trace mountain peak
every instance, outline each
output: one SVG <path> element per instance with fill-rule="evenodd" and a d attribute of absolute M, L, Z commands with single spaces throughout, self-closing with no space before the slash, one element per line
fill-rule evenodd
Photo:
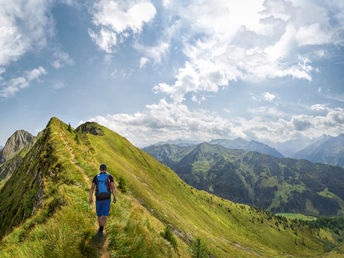
<path fill-rule="evenodd" d="M 34 140 L 34 136 L 30 133 L 24 130 L 17 130 L 9 137 L 3 149 L 1 150 L 0 155 L 0 163 L 2 163 L 9 159 L 18 151 L 19 151 L 26 146 L 25 145 L 33 141 Z"/>

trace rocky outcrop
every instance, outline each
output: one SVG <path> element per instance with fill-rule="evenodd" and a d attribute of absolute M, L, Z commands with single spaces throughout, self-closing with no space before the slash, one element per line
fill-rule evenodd
<path fill-rule="evenodd" d="M 13 157 L 15 153 L 19 152 L 21 150 L 28 144 L 34 142 L 35 138 L 32 134 L 24 130 L 18 130 L 8 139 L 4 147 L 0 152 L 0 163 L 3 163 Z"/>
<path fill-rule="evenodd" d="M 103 136 L 104 134 L 103 130 L 101 129 L 97 123 L 91 122 L 87 122 L 83 124 L 76 128 L 76 132 L 89 133 L 94 135 Z"/>

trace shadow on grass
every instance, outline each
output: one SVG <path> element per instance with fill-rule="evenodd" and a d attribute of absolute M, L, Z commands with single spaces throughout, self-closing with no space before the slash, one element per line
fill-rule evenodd
<path fill-rule="evenodd" d="M 100 233 L 98 232 L 97 234 L 93 236 L 91 240 L 91 244 L 94 246 L 98 249 L 103 249 L 104 247 L 105 241 L 106 243 L 106 238 L 107 238 L 106 234 L 102 233 Z"/>

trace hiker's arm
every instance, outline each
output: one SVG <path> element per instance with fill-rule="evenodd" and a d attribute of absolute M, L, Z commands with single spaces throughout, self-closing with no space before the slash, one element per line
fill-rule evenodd
<path fill-rule="evenodd" d="M 110 186 L 111 184 L 111 188 L 113 195 L 113 201 L 115 204 L 117 200 L 116 197 L 116 190 L 114 184 L 114 182 L 111 182 Z"/>
<path fill-rule="evenodd" d="M 91 188 L 90 191 L 89 202 L 90 204 L 93 203 L 93 192 L 95 187 L 95 183 L 92 182 Z"/>

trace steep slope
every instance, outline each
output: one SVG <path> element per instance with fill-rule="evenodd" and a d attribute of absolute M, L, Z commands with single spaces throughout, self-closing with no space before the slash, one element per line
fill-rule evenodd
<path fill-rule="evenodd" d="M 344 185 L 344 169 L 337 167 L 312 163 L 304 160 L 282 159 L 277 158 L 255 152 L 247 152 L 240 150 L 230 150 L 218 145 L 204 143 L 195 147 L 176 164 L 172 168 L 189 184 L 201 190 L 205 190 L 227 199 L 237 202 L 252 205 L 275 212 L 291 212 L 304 213 L 310 215 L 344 215 L 344 194 L 342 190 Z M 164 162 L 159 156 L 155 156 L 159 161 Z"/>
<path fill-rule="evenodd" d="M 233 140 L 223 139 L 219 139 L 213 140 L 208 143 L 212 144 L 216 144 L 220 145 L 229 149 L 239 149 L 247 151 L 253 151 L 273 156 L 278 158 L 282 158 L 284 156 L 275 149 L 265 144 L 255 141 L 247 141 L 241 138 L 237 138 Z"/>
<path fill-rule="evenodd" d="M 340 166 L 344 167 L 344 134 L 340 134 L 339 136 L 333 137 L 330 136 L 324 137 L 318 141 L 310 145 L 304 149 L 298 152 L 293 156 L 296 158 L 301 158 L 306 159 L 313 162 L 322 163 Z"/>
<path fill-rule="evenodd" d="M 44 256 L 71 257 L 96 257 L 105 252 L 116 257 L 187 257 L 191 255 L 188 245 L 196 236 L 202 239 L 213 257 L 249 257 L 260 256 L 271 257 L 292 255 L 297 256 L 313 256 L 327 253 L 339 243 L 340 236 L 325 229 L 310 228 L 302 223 L 274 216 L 268 212 L 231 202 L 193 188 L 186 184 L 170 169 L 162 165 L 146 153 L 133 146 L 125 139 L 106 128 L 93 123 L 88 123 L 85 130 L 82 126 L 75 131 L 69 132 L 66 125 L 54 117 L 49 123 L 43 134 L 27 154 L 19 167 L 0 191 L 0 208 L 2 238 L 0 245 L 0 257 L 40 257 Z M 106 228 L 107 237 L 101 247 L 95 245 L 92 238 L 96 230 L 94 208 L 87 203 L 90 180 L 97 172 L 99 163 L 106 163 L 110 172 L 117 180 L 121 175 L 127 183 L 129 192 L 125 194 L 118 191 L 118 204 L 112 205 Z M 160 234 L 167 226 L 171 227 L 177 239 L 177 247 L 173 248 Z"/>
<path fill-rule="evenodd" d="M 181 159 L 191 151 L 192 151 L 194 147 L 192 146 L 181 146 L 170 144 L 165 144 L 163 145 L 154 145 L 147 147 L 143 148 L 142 150 L 148 153 L 165 165 L 173 169 L 175 168 L 175 167 Z"/>
<path fill-rule="evenodd" d="M 9 159 L 0 165 L 0 182 L 5 179 L 11 176 L 12 175 L 14 171 L 16 171 L 19 166 L 23 160 L 23 159 L 25 156 L 29 151 L 34 144 L 36 140 L 36 138 L 30 142 L 27 143 L 23 148 L 18 151 Z"/>
<path fill-rule="evenodd" d="M 14 134 L 10 136 L 6 143 L 4 147 L 0 152 L 0 163 L 3 163 L 8 160 L 14 156 L 16 152 L 20 151 L 22 149 L 28 144 L 33 142 L 35 138 L 33 135 L 28 132 L 24 130 L 19 130 L 14 133 Z"/>

